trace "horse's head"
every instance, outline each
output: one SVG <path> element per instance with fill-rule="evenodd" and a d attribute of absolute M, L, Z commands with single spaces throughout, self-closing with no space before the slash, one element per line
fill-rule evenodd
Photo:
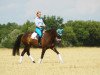
<path fill-rule="evenodd" d="M 57 34 L 56 40 L 59 44 L 61 42 L 62 32 L 63 34 L 63 29 L 58 29 L 56 30 Z"/>
<path fill-rule="evenodd" d="M 50 34 L 50 38 L 51 36 L 53 41 L 54 40 L 58 42 L 59 44 L 61 42 L 61 38 L 63 29 L 57 29 L 57 30 L 54 28 L 50 28 L 52 29 L 45 31 Z"/>

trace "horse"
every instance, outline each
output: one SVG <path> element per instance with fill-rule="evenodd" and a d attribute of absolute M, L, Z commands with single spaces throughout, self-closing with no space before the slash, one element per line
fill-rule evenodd
<path fill-rule="evenodd" d="M 22 60 L 25 53 L 27 53 L 27 54 L 34 64 L 35 62 L 35 61 L 31 55 L 30 54 L 30 48 L 33 47 L 42 48 L 41 56 L 38 63 L 41 63 L 43 59 L 45 53 L 47 49 L 50 49 L 54 51 L 58 56 L 61 63 L 63 63 L 62 57 L 61 56 L 57 49 L 56 50 L 55 44 L 56 40 L 60 40 L 56 37 L 58 36 L 56 30 L 57 29 L 49 29 L 51 30 L 46 30 L 43 34 L 42 38 L 41 39 L 41 47 L 38 46 L 38 40 L 37 39 L 33 39 L 31 38 L 32 32 L 28 32 L 23 34 L 20 34 L 17 38 L 13 47 L 13 51 L 12 52 L 13 56 L 17 55 L 15 54 L 20 55 L 19 50 L 21 44 L 25 45 L 24 46 L 24 49 L 21 54 L 20 59 L 20 63 L 22 63 Z"/>

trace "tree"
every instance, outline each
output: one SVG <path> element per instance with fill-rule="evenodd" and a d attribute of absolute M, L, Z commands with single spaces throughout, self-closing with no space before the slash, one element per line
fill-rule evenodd
<path fill-rule="evenodd" d="M 65 26 L 63 36 L 62 38 L 63 46 L 73 46 L 77 44 L 77 39 L 72 27 L 68 26 Z"/>
<path fill-rule="evenodd" d="M 47 30 L 51 28 L 52 27 L 58 28 L 59 27 L 63 24 L 63 19 L 61 17 L 51 16 L 45 16 L 45 14 L 43 18 L 45 24 L 46 24 L 47 29 L 46 27 Z"/>
<path fill-rule="evenodd" d="M 2 38 L 1 43 L 2 46 L 5 47 L 9 48 L 13 47 L 15 41 L 18 35 L 22 33 L 21 30 L 15 29 L 4 38 Z"/>
<path fill-rule="evenodd" d="M 33 32 L 35 28 L 35 27 L 34 23 L 29 21 L 28 19 L 27 22 L 23 24 L 21 28 L 22 32 Z"/>

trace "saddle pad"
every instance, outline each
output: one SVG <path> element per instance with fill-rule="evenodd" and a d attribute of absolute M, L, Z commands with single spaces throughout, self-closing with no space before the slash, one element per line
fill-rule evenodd
<path fill-rule="evenodd" d="M 31 36 L 32 39 L 37 39 L 37 36 L 36 38 L 37 34 L 36 32 L 33 32 Z"/>

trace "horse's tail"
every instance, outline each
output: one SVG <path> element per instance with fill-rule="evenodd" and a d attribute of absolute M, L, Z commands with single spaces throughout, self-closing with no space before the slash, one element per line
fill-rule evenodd
<path fill-rule="evenodd" d="M 19 52 L 19 50 L 21 42 L 21 38 L 23 35 L 24 34 L 20 34 L 17 38 L 14 45 L 12 53 L 13 56 L 15 56 L 17 52 L 17 55 L 21 54 Z"/>

